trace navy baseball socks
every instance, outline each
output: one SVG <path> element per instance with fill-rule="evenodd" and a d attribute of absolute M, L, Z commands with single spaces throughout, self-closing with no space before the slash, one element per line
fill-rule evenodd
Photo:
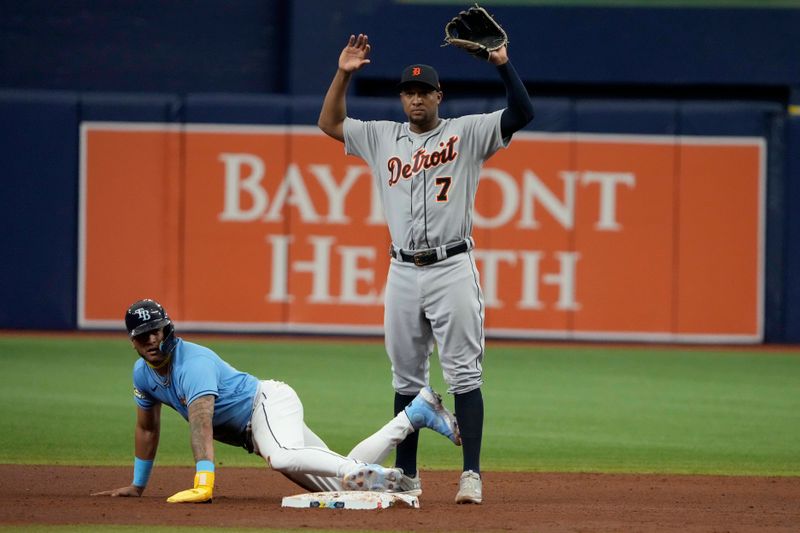
<path fill-rule="evenodd" d="M 455 395 L 455 409 L 460 429 L 463 448 L 463 472 L 460 479 L 459 488 L 455 501 L 460 504 L 480 504 L 482 500 L 482 481 L 480 475 L 480 456 L 484 415 L 484 405 L 481 390 L 479 388 L 467 393 Z"/>
<path fill-rule="evenodd" d="M 407 436 L 396 448 L 396 454 L 395 467 L 400 468 L 404 471 L 404 475 L 412 478 L 417 477 L 416 461 L 419 436 L 419 432 L 415 432 Z M 394 400 L 394 414 L 395 416 L 405 409 L 414 399 L 417 396 L 411 396 L 395 393 Z"/>

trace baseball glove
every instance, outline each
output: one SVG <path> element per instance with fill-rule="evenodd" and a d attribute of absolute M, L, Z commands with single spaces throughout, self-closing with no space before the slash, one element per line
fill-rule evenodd
<path fill-rule="evenodd" d="M 470 7 L 467 11 L 462 11 L 445 25 L 445 45 L 451 44 L 463 49 L 477 58 L 488 60 L 490 52 L 497 50 L 508 44 L 508 38 L 506 33 L 503 29 L 486 10 L 476 3 L 474 7 Z"/>

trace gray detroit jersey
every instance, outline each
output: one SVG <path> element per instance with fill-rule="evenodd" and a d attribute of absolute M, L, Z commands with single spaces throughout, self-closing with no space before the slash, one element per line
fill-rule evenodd
<path fill-rule="evenodd" d="M 389 121 L 362 121 L 348 117 L 344 123 L 345 152 L 360 157 L 368 163 L 380 194 L 392 241 L 396 247 L 406 250 L 428 249 L 464 240 L 472 235 L 473 207 L 482 163 L 511 140 L 502 138 L 500 124 L 502 110 L 487 114 L 469 115 L 443 120 L 434 130 L 419 134 L 412 132 L 408 124 Z"/>

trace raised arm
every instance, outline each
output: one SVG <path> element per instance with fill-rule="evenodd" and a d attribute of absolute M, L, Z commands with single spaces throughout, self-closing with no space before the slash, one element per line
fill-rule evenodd
<path fill-rule="evenodd" d="M 161 405 L 157 404 L 150 409 L 137 408 L 137 419 L 135 431 L 135 456 L 134 479 L 130 485 L 116 489 L 94 493 L 93 496 L 132 497 L 141 496 L 147 484 L 152 466 L 157 450 L 160 434 L 160 421 Z"/>
<path fill-rule="evenodd" d="M 507 138 L 530 122 L 534 116 L 534 109 L 526 89 L 518 74 L 509 60 L 505 46 L 498 50 L 490 53 L 489 61 L 496 66 L 506 88 L 508 104 L 501 117 L 501 133 L 503 138 Z"/>
<path fill-rule="evenodd" d="M 346 115 L 346 93 L 352 74 L 370 62 L 368 56 L 371 48 L 366 35 L 360 34 L 357 36 L 351 35 L 339 58 L 337 71 L 327 92 L 322 106 L 318 121 L 318 127 L 325 133 L 340 142 L 344 142 L 343 125 Z"/>

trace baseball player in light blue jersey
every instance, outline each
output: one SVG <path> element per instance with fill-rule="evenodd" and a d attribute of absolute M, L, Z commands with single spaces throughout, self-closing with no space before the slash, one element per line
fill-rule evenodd
<path fill-rule="evenodd" d="M 429 427 L 443 434 L 459 446 L 461 437 L 454 417 L 442 406 L 440 397 L 430 388 L 423 390 L 416 401 L 375 433 L 360 443 L 346 456 L 333 452 L 304 424 L 302 403 L 293 389 L 287 384 L 272 380 L 261 381 L 247 373 L 236 370 L 208 348 L 183 340 L 175 335 L 175 328 L 163 307 L 155 301 L 147 299 L 135 303 L 126 311 L 125 322 L 133 346 L 139 355 L 133 370 L 134 397 L 137 407 L 133 480 L 129 486 L 94 494 L 113 496 L 141 496 L 148 482 L 159 442 L 161 404 L 171 407 L 189 422 L 196 470 L 193 488 L 179 492 L 167 499 L 171 503 L 199 503 L 212 501 L 215 476 L 214 455 L 214 440 L 244 448 L 263 457 L 272 468 L 279 471 L 307 490 L 316 491 L 361 490 L 416 493 L 402 490 L 398 484 L 403 472 L 396 468 L 384 468 L 380 464 L 397 444 L 420 428 Z"/>
<path fill-rule="evenodd" d="M 480 455 L 484 410 L 481 390 L 484 349 L 484 304 L 475 261 L 471 252 L 474 201 L 483 162 L 509 143 L 512 135 L 533 119 L 533 107 L 525 87 L 509 61 L 506 46 L 488 54 L 488 61 L 495 66 L 507 90 L 508 106 L 492 113 L 442 119 L 438 112 L 443 95 L 436 70 L 427 64 L 412 64 L 403 70 L 399 87 L 400 101 L 409 122 L 361 121 L 346 116 L 346 93 L 352 74 L 368 64 L 371 47 L 365 34 L 351 35 L 339 58 L 338 68 L 323 103 L 318 123 L 323 132 L 344 143 L 346 153 L 362 157 L 369 165 L 381 199 L 392 241 L 391 260 L 385 294 L 384 328 L 386 348 L 392 365 L 395 413 L 401 413 L 429 383 L 429 358 L 436 342 L 448 392 L 454 394 L 455 412 L 461 431 L 464 463 L 456 503 L 482 503 L 483 488 L 480 473 Z M 398 444 L 395 465 L 406 472 L 399 482 L 403 488 L 422 490 L 416 465 L 418 433 Z"/>

